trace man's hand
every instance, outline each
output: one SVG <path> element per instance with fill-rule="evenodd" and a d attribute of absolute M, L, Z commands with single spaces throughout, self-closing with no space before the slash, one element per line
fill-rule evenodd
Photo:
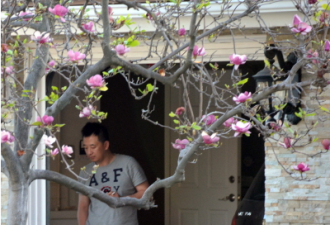
<path fill-rule="evenodd" d="M 112 197 L 116 197 L 119 198 L 120 197 L 118 193 L 114 191 L 112 191 L 108 193 L 106 194 Z"/>

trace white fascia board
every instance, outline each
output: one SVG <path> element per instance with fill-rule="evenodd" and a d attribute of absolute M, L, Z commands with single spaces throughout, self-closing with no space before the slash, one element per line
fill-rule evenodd
<path fill-rule="evenodd" d="M 263 14 L 267 13 L 290 12 L 297 12 L 297 10 L 292 2 L 288 0 L 280 0 L 278 1 L 267 1 L 260 5 L 260 12 Z M 127 11 L 127 6 L 122 4 L 113 4 L 115 5 L 110 5 L 113 9 L 113 17 L 120 16 L 125 16 L 130 15 L 131 18 L 142 18 L 142 15 L 146 13 L 142 10 L 138 10 L 131 8 Z M 232 3 L 231 9 L 235 9 L 235 15 L 244 12 L 247 8 L 243 2 L 243 5 L 240 1 L 234 0 Z M 214 2 L 210 2 L 212 3 L 208 7 L 208 11 L 213 15 L 218 15 L 219 11 L 219 6 L 222 5 Z M 99 17 L 97 16 L 92 8 L 94 6 L 87 6 L 87 8 L 90 8 L 89 12 L 85 13 L 92 19 L 95 19 Z M 82 6 L 72 6 L 68 9 L 75 9 L 79 10 Z M 184 7 L 192 3 L 184 2 L 180 4 Z M 97 8 L 100 13 L 101 9 L 101 6 L 95 6 L 96 10 Z M 192 15 L 188 13 L 183 17 L 188 17 Z M 169 5 L 175 5 L 172 3 L 166 3 Z M 145 3 L 145 7 L 149 8 L 149 6 Z M 159 11 L 162 13 L 162 10 Z"/>

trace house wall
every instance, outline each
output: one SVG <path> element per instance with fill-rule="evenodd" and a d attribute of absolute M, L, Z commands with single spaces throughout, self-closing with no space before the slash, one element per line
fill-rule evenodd
<path fill-rule="evenodd" d="M 290 150 L 278 147 L 276 143 L 266 143 L 265 147 L 266 155 L 265 162 L 266 160 L 266 192 L 265 213 L 267 225 L 296 225 L 300 224 L 317 225 L 323 225 L 330 224 L 330 167 L 330 153 L 321 154 L 313 158 L 308 158 L 301 154 L 291 154 Z M 316 153 L 323 149 L 320 143 L 321 140 L 330 138 L 330 121 L 323 122 L 319 120 L 319 125 L 309 133 L 314 137 L 318 137 L 319 140 L 305 147 L 295 149 L 310 154 Z M 280 166 L 275 157 L 272 146 L 275 145 L 274 150 L 279 160 L 286 169 L 301 162 L 305 162 L 310 166 L 311 170 L 305 173 L 312 181 L 298 181 L 289 176 Z M 317 90 L 313 87 L 305 87 L 303 94 L 303 107 L 317 107 L 314 97 Z M 318 98 L 322 106 L 330 110 L 330 89 L 328 86 Z M 298 125 L 291 128 L 301 134 L 306 130 L 305 124 L 302 120 Z M 312 121 L 317 121 L 316 117 L 309 117 L 304 121 L 310 125 Z M 314 75 L 303 73 L 302 79 L 305 80 Z M 326 79 L 330 79 L 330 74 L 326 74 Z M 327 118 L 330 118 L 328 113 Z"/>

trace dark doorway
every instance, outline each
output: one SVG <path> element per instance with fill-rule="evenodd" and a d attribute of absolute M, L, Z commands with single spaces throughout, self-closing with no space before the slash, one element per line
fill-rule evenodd
<path fill-rule="evenodd" d="M 108 113 L 107 119 L 102 122 L 109 129 L 110 143 L 110 147 L 113 152 L 132 156 L 137 160 L 143 169 L 148 179 L 149 183 L 153 183 L 158 178 L 164 178 L 164 129 L 159 126 L 154 125 L 149 122 L 142 119 L 141 114 L 142 109 L 146 109 L 150 95 L 141 100 L 135 100 L 131 94 L 126 81 L 121 75 L 117 75 L 107 80 L 108 91 L 102 93 L 101 104 L 101 110 Z M 138 215 L 140 225 L 160 225 L 164 224 L 164 189 L 160 189 L 154 195 L 154 199 L 158 207 L 150 210 L 139 210 Z M 151 108 L 155 107 L 151 117 L 152 120 L 157 121 L 162 125 L 164 122 L 164 86 L 157 83 L 158 91 L 153 97 Z M 147 83 L 153 83 L 153 80 Z"/>
<path fill-rule="evenodd" d="M 259 170 L 263 165 L 265 161 L 264 141 L 262 136 L 254 127 L 251 131 L 250 137 L 242 136 L 241 145 L 241 198 L 243 198 L 248 190 L 253 180 L 257 174 Z M 240 66 L 240 71 L 241 69 L 242 74 L 249 78 L 249 80 L 242 88 L 242 92 L 246 91 L 254 93 L 256 89 L 256 84 L 252 76 L 264 68 L 264 61 L 250 61 L 245 64 Z"/>

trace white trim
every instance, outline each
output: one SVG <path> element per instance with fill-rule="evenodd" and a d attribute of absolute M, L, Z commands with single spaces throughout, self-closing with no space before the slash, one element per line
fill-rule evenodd
<path fill-rule="evenodd" d="M 47 224 L 46 221 L 47 209 L 46 205 L 47 197 L 46 180 L 40 179 L 41 180 L 36 180 L 31 183 L 29 187 L 28 210 L 28 214 L 27 225 L 43 225 Z M 46 170 L 46 157 L 39 159 L 35 156 L 34 156 L 31 163 L 31 168 L 35 169 Z M 46 90 L 45 79 L 45 75 L 40 81 L 39 88 L 37 89 L 36 98 L 43 98 L 45 94 Z M 41 101 L 37 106 L 37 109 L 41 116 L 45 114 L 45 101 Z M 36 150 L 36 154 L 44 154 L 44 147 L 40 142 Z M 31 55 L 29 58 L 28 66 L 31 67 L 32 62 L 33 58 Z M 33 114 L 32 122 L 36 120 L 36 113 Z M 33 130 L 30 131 L 33 132 Z"/>
<path fill-rule="evenodd" d="M 283 1 L 266 2 L 260 5 L 260 13 L 268 13 L 289 12 L 297 12 L 297 10 L 292 2 L 288 0 L 281 0 Z M 130 15 L 131 18 L 142 18 L 142 14 L 146 14 L 142 9 L 138 10 L 131 8 L 128 10 L 126 5 L 120 4 L 116 4 L 114 5 L 110 5 L 113 9 L 114 14 L 112 15 L 115 17 L 120 16 L 124 16 Z M 241 1 L 234 0 L 230 9 L 235 9 L 235 14 L 239 14 L 245 11 L 247 7 L 246 7 L 244 3 L 242 5 Z M 219 15 L 219 7 L 221 4 L 213 2 L 207 7 L 210 9 L 207 11 L 213 15 Z M 93 11 L 93 6 L 87 6 L 87 9 L 90 9 L 90 11 L 84 14 L 88 15 L 92 19 L 98 18 L 98 15 L 96 15 L 94 9 Z M 70 6 L 69 9 L 78 10 L 82 7 L 80 6 Z M 188 2 L 184 2 L 180 4 L 183 8 L 184 7 L 192 3 Z M 150 5 L 144 4 L 145 7 L 150 9 Z M 101 10 L 101 6 L 95 6 L 95 8 Z M 192 15 L 188 13 L 183 17 L 188 17 Z M 174 5 L 174 3 L 167 3 L 169 6 Z M 161 14 L 164 11 L 164 10 L 160 10 Z"/>
<path fill-rule="evenodd" d="M 260 5 L 260 13 L 266 13 L 291 12 L 297 12 L 297 10 L 292 2 L 288 0 L 278 0 L 280 1 L 266 2 Z M 115 5 L 110 5 L 113 9 L 114 14 L 113 15 L 114 17 L 121 16 L 125 16 L 129 15 L 133 18 L 142 18 L 142 14 L 146 13 L 142 10 L 138 10 L 131 8 L 128 10 L 126 5 L 122 4 L 113 4 Z M 242 1 L 234 0 L 230 9 L 235 9 L 235 14 L 243 13 L 247 8 L 244 3 L 242 5 Z M 208 11 L 213 15 L 219 15 L 219 7 L 221 4 L 213 2 L 208 6 L 209 10 Z M 98 15 L 96 15 L 93 6 L 87 6 L 88 12 L 84 13 L 92 19 L 98 18 Z M 82 6 L 70 6 L 69 9 L 72 10 L 79 10 Z M 192 3 L 188 2 L 184 2 L 180 4 L 184 7 Z M 6 18 L 5 12 L 1 12 L 1 20 Z M 99 12 L 101 12 L 101 6 L 95 6 L 96 9 L 99 9 Z M 151 7 L 147 4 L 143 4 L 147 9 Z M 187 14 L 183 17 L 188 17 L 192 14 Z M 169 5 L 174 5 L 174 3 L 166 3 Z M 161 12 L 164 11 L 165 10 L 160 10 Z"/>

